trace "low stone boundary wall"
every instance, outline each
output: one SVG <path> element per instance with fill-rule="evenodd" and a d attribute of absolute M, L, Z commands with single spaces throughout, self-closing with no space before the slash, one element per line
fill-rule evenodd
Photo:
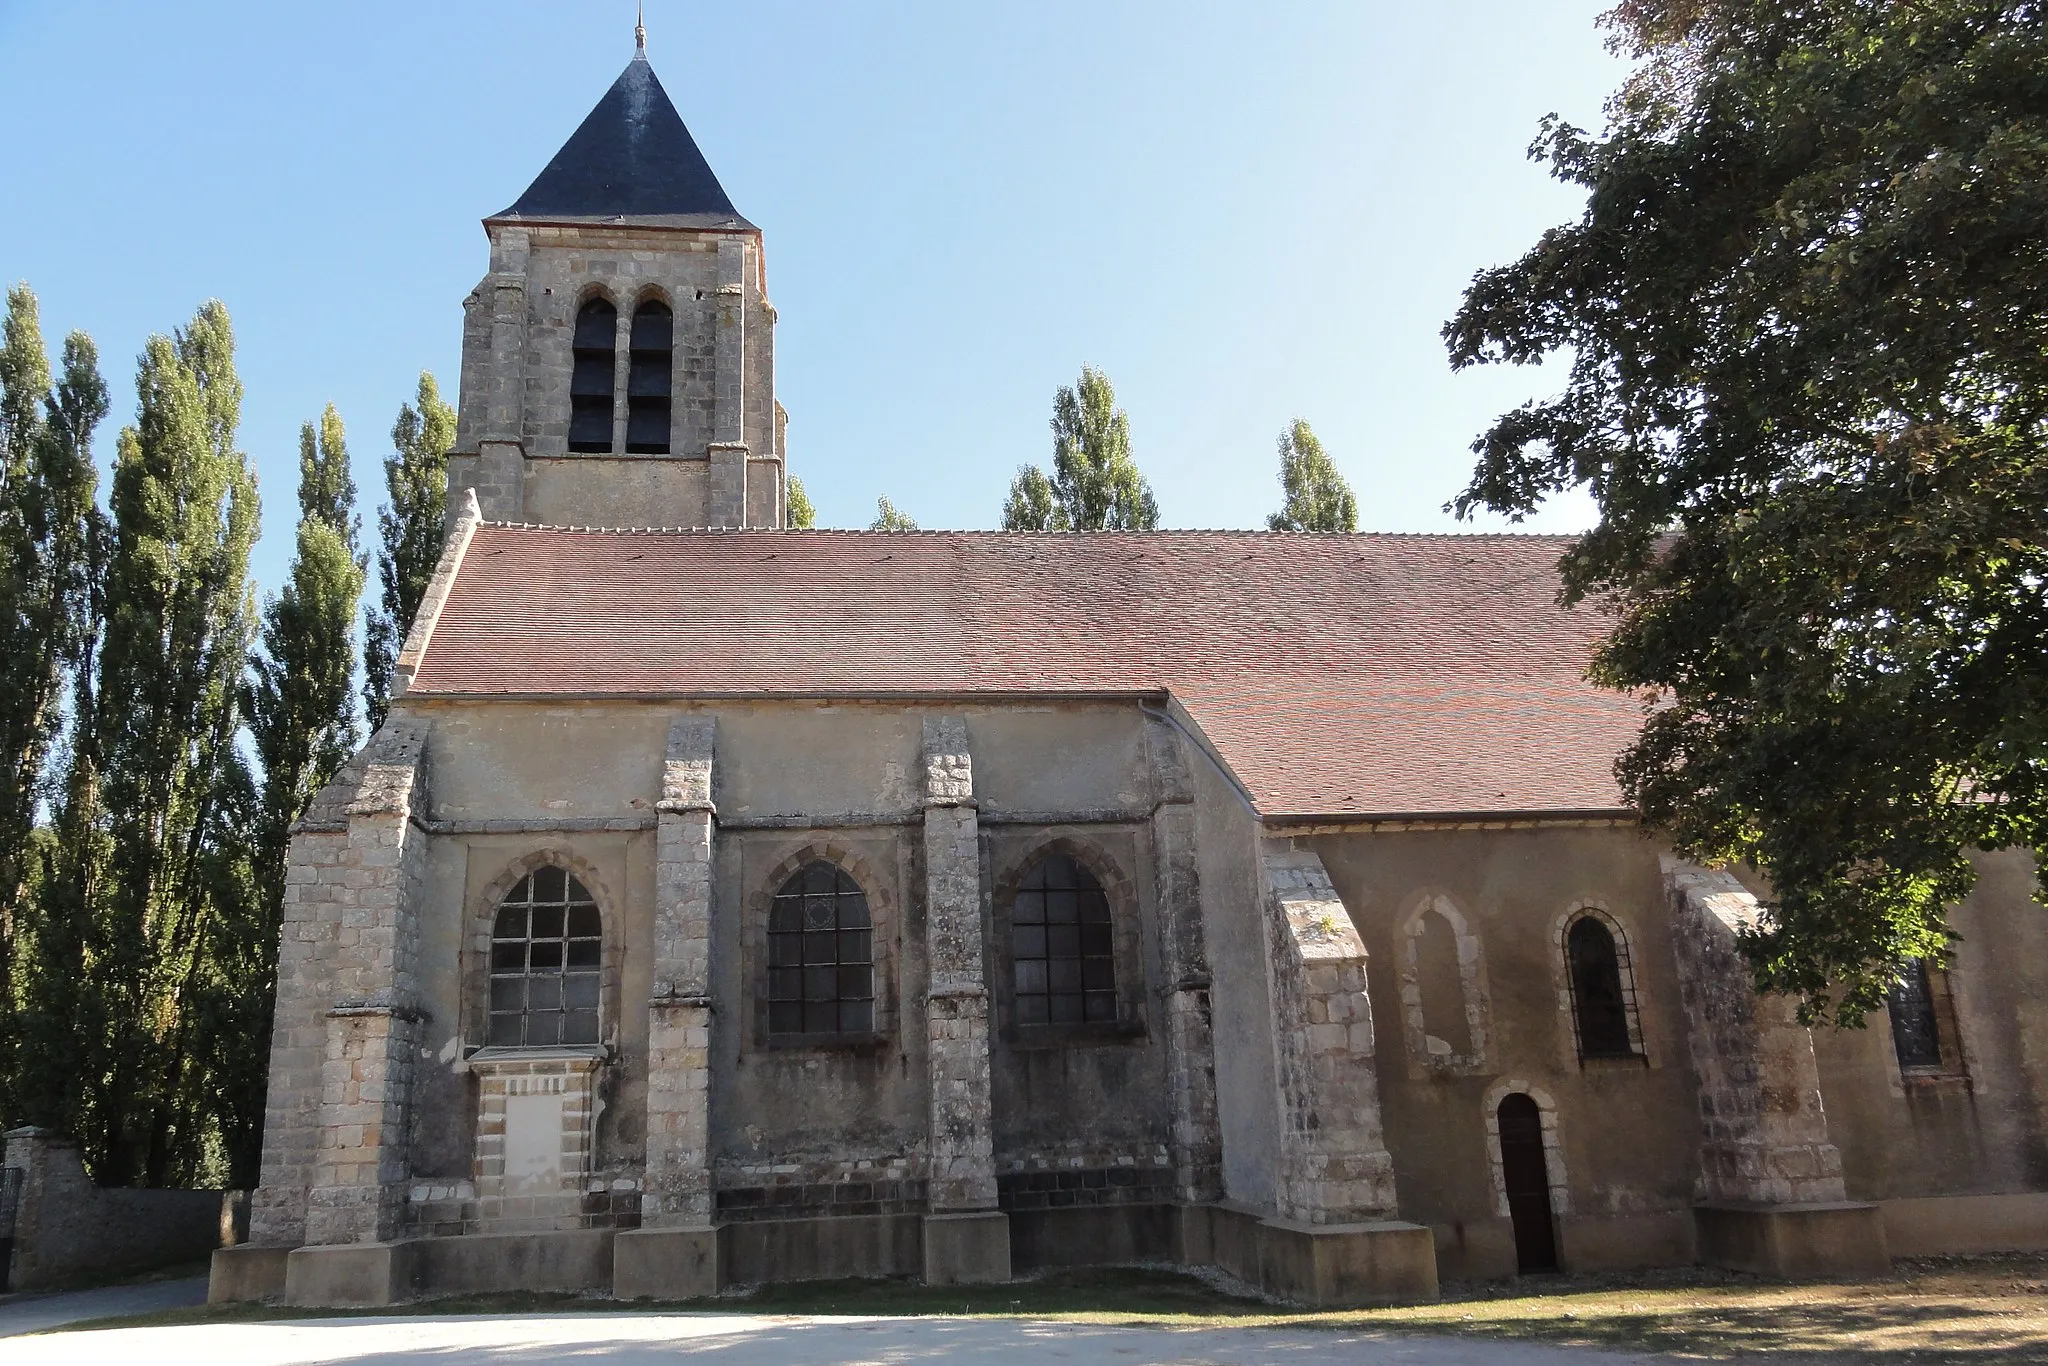
<path fill-rule="evenodd" d="M 84 1277 L 119 1274 L 201 1259 L 235 1238 L 233 1198 L 221 1191 L 100 1188 L 86 1174 L 74 1142 L 40 1128 L 23 1128 L 6 1133 L 5 1167 L 19 1169 L 12 1235 L 12 1256 L 5 1286 L 15 1290 L 46 1288 Z"/>

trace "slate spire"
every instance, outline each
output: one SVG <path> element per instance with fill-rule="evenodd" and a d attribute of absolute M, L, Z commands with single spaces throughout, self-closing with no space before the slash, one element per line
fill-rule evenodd
<path fill-rule="evenodd" d="M 750 229 L 754 226 L 738 214 L 653 71 L 646 57 L 644 15 L 636 25 L 636 52 L 623 73 L 517 202 L 493 219 L 637 223 L 655 226 Z"/>

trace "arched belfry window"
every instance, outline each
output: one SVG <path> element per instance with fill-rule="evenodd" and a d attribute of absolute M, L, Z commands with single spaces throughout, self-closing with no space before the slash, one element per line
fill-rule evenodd
<path fill-rule="evenodd" d="M 584 304 L 577 315 L 572 345 L 571 412 L 567 449 L 577 453 L 606 453 L 612 451 L 615 401 L 615 360 L 618 314 L 615 305 L 602 298 L 593 298 Z"/>
<path fill-rule="evenodd" d="M 1565 947 L 1573 1009 L 1581 1058 L 1623 1058 L 1637 1056 L 1629 1024 L 1630 1005 L 1622 958 L 1613 930 L 1599 917 L 1588 913 L 1572 920 L 1567 931 Z"/>
<path fill-rule="evenodd" d="M 500 904 L 494 921 L 490 965 L 488 1043 L 493 1046 L 532 1047 L 599 1043 L 599 977 L 601 965 L 601 916 L 592 896 L 577 878 L 558 866 L 543 866 L 528 874 Z"/>
<path fill-rule="evenodd" d="M 772 899 L 768 930 L 768 1027 L 771 1035 L 863 1034 L 873 1032 L 875 1017 L 872 919 L 864 892 L 849 874 L 834 864 L 820 859 L 793 873 Z"/>
<path fill-rule="evenodd" d="M 670 405 L 672 372 L 673 318 L 669 306 L 655 299 L 639 304 L 632 321 L 628 398 L 627 452 L 639 454 L 668 454 L 670 450 Z"/>
<path fill-rule="evenodd" d="M 1112 1023 L 1117 1017 L 1112 922 L 1107 899 L 1099 882 L 1087 868 L 1067 853 L 1052 853 L 1040 860 L 1027 874 L 1016 893 L 1011 916 L 1015 1017 L 1017 1025 Z"/>

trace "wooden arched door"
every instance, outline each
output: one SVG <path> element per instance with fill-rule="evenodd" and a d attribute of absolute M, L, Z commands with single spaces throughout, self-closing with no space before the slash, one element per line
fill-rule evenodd
<path fill-rule="evenodd" d="M 1557 1270 L 1556 1238 L 1539 1107 L 1529 1095 L 1517 1092 L 1503 1097 L 1497 1115 L 1502 1170 L 1513 1228 L 1519 1273 Z"/>

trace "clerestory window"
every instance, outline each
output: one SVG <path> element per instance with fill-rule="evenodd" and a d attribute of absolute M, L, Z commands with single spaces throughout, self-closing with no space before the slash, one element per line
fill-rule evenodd
<path fill-rule="evenodd" d="M 530 1047 L 599 1043 L 599 977 L 601 965 L 601 916 L 593 898 L 578 879 L 561 867 L 544 866 L 527 875 L 501 903 L 494 922 L 490 965 L 488 1043 L 493 1046 Z"/>
<path fill-rule="evenodd" d="M 837 865 L 819 859 L 794 873 L 772 899 L 768 927 L 768 1030 L 772 1036 L 868 1035 L 875 1029 L 873 926 L 866 896 L 856 881 Z"/>
<path fill-rule="evenodd" d="M 1111 1023 L 1117 1019 L 1113 932 L 1107 897 L 1095 876 L 1071 855 L 1056 853 L 1044 857 L 1026 874 L 1012 905 L 1011 926 L 1015 1020 L 1018 1026 Z"/>
<path fill-rule="evenodd" d="M 607 453 L 613 449 L 618 310 L 610 301 L 595 297 L 584 304 L 577 314 L 572 343 L 571 410 L 567 449 L 576 453 Z"/>

